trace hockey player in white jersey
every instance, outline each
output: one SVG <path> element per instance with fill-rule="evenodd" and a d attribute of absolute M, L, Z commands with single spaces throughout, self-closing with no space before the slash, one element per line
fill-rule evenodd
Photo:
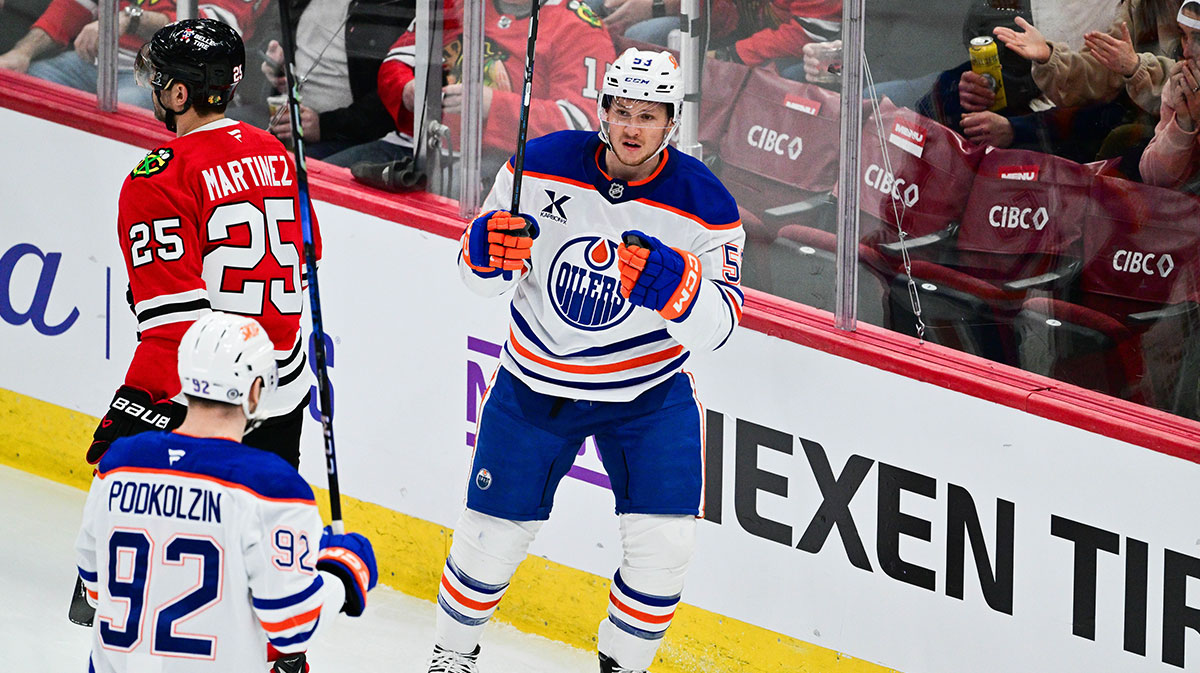
<path fill-rule="evenodd" d="M 154 670 L 164 673 L 274 671 L 278 673 L 303 673 L 305 648 L 316 629 L 340 610 L 352 616 L 360 615 L 378 576 L 370 541 L 355 532 L 337 536 L 322 526 L 311 488 L 282 457 L 238 443 L 247 429 L 264 418 L 278 381 L 273 343 L 254 319 L 214 311 L 192 323 L 179 345 L 178 369 L 189 410 L 184 422 L 175 432 L 148 432 L 116 440 L 100 462 L 88 496 L 77 544 L 78 570 L 96 612 L 88 673 L 117 673 Z"/>
<path fill-rule="evenodd" d="M 711 351 L 725 344 L 740 320 L 743 298 L 739 285 L 744 234 L 734 199 L 701 162 L 667 147 L 680 122 L 684 80 L 673 55 L 630 49 L 608 69 L 599 106 L 600 132 L 563 131 L 528 142 L 522 184 L 527 214 L 502 212 L 514 182 L 513 161 L 501 169 L 481 215 L 464 232 L 459 265 L 465 284 L 484 297 L 511 293 L 511 321 L 499 368 L 482 404 L 467 500 L 441 580 L 436 641 L 430 673 L 476 672 L 480 636 L 542 523 L 549 517 L 556 489 L 586 436 L 594 436 L 614 491 L 624 555 L 613 578 L 607 617 L 599 624 L 599 668 L 606 673 L 647 670 L 678 605 L 693 551 L 696 521 L 703 508 L 703 411 L 695 397 L 691 378 L 680 369 L 692 351 Z"/>

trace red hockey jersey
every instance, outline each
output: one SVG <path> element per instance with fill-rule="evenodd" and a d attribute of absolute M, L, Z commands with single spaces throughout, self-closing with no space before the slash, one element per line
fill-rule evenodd
<path fill-rule="evenodd" d="M 777 58 L 803 58 L 803 46 L 810 43 L 840 39 L 842 8 L 842 0 L 759 0 L 738 3 L 740 15 L 739 33 L 750 34 L 736 43 L 736 49 L 739 57 L 746 65 L 757 66 Z"/>
<path fill-rule="evenodd" d="M 189 324 L 211 309 L 253 317 L 260 322 L 274 342 L 279 369 L 279 391 L 266 403 L 272 416 L 293 410 L 308 392 L 311 376 L 307 372 L 301 325 L 306 277 L 295 170 L 292 158 L 276 138 L 263 130 L 227 118 L 198 128 L 148 153 L 125 180 L 119 200 L 118 239 L 124 255 L 140 339 L 124 383 L 147 390 L 156 400 L 174 397 L 181 391 L 176 362 L 178 345 Z M 314 213 L 312 224 L 315 249 L 320 257 L 320 237 Z"/>
<path fill-rule="evenodd" d="M 575 0 L 558 0 L 541 7 L 527 137 L 538 137 L 561 129 L 588 130 L 595 128 L 598 92 L 606 66 L 616 58 L 611 38 L 585 3 Z M 494 90 L 483 133 L 484 146 L 510 153 L 515 151 L 530 19 L 500 13 L 491 0 L 485 0 L 484 85 Z M 401 133 L 412 135 L 413 113 L 402 105 L 403 87 L 414 78 L 415 32 L 410 30 L 401 36 L 392 47 L 379 72 L 378 91 Z M 462 3 L 447 0 L 444 57 L 447 84 L 461 83 L 463 46 L 461 30 Z M 458 116 L 447 115 L 443 122 L 448 124 L 457 140 L 459 125 Z"/>
<path fill-rule="evenodd" d="M 57 44 L 70 45 L 85 25 L 97 19 L 97 6 L 94 0 L 52 0 L 34 25 L 48 34 Z M 268 3 L 264 0 L 212 0 L 198 4 L 196 18 L 210 18 L 219 20 L 231 26 L 246 40 L 252 35 L 254 22 L 266 10 Z M 119 10 L 129 5 L 141 6 L 144 10 L 166 14 L 173 22 L 176 18 L 176 0 L 119 0 Z M 147 41 L 134 35 L 121 35 L 119 44 L 121 48 L 132 51 L 139 49 Z"/>

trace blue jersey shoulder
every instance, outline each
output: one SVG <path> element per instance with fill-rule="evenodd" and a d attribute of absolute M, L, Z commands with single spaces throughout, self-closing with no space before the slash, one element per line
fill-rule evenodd
<path fill-rule="evenodd" d="M 144 432 L 137 435 L 116 439 L 97 467 L 102 474 L 116 469 L 129 468 L 207 477 L 242 486 L 266 498 L 313 500 L 314 496 L 311 488 L 293 467 L 279 456 L 226 439 L 214 438 L 199 438 L 172 432 Z"/>
<path fill-rule="evenodd" d="M 711 225 L 729 225 L 740 219 L 736 201 L 720 181 L 703 162 L 676 149 L 670 147 L 668 161 L 676 163 L 674 169 L 665 175 L 646 198 L 695 216 Z"/>
<path fill-rule="evenodd" d="M 564 130 L 552 133 L 527 141 L 524 161 L 524 171 L 552 175 L 585 183 L 589 179 L 584 170 L 584 159 L 590 159 L 599 143 L 598 135 L 593 131 Z M 510 170 L 514 164 L 514 159 L 510 158 L 509 162 Z"/>

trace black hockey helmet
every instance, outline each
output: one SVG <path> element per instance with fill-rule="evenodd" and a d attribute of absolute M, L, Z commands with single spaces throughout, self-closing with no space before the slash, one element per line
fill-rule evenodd
<path fill-rule="evenodd" d="M 242 39 L 233 28 L 217 20 L 204 18 L 177 21 L 162 28 L 139 51 L 135 68 L 136 77 L 139 84 L 159 91 L 176 81 L 189 87 L 189 101 L 222 107 L 228 104 L 244 74 L 245 52 Z"/>

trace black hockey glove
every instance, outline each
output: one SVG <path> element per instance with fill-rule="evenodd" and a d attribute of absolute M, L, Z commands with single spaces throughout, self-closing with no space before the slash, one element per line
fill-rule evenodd
<path fill-rule="evenodd" d="M 167 400 L 154 402 L 147 391 L 123 384 L 117 391 L 106 414 L 101 420 L 93 436 L 93 440 L 86 454 L 87 463 L 94 464 L 99 462 L 114 440 L 120 437 L 128 436 L 151 430 L 172 430 L 182 423 L 186 414 L 186 406 Z"/>

